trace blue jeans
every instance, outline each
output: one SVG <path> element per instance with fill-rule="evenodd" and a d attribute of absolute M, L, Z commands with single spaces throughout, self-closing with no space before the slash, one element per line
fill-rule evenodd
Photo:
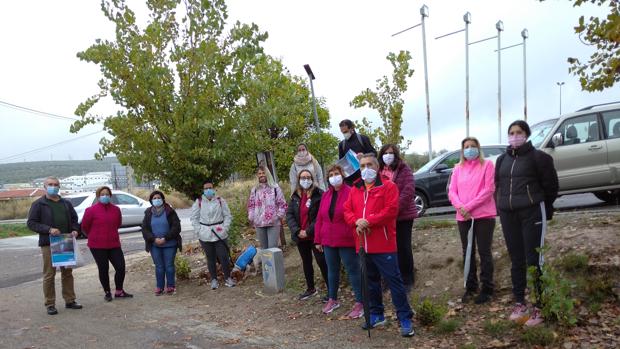
<path fill-rule="evenodd" d="M 163 289 L 166 284 L 165 281 L 167 281 L 167 287 L 175 287 L 175 265 L 174 263 L 177 250 L 177 246 L 169 247 L 159 247 L 153 244 L 151 251 L 152 258 L 155 265 L 156 283 L 157 288 Z"/>
<path fill-rule="evenodd" d="M 362 302 L 361 289 L 361 279 L 359 259 L 353 247 L 335 247 L 323 246 L 323 247 L 328 269 L 328 297 L 335 300 L 337 299 L 340 277 L 340 270 L 341 260 L 344 265 L 350 283 L 354 293 L 356 302 Z"/>
<path fill-rule="evenodd" d="M 369 298 L 369 306 L 371 314 L 384 314 L 384 308 L 382 300 L 381 277 L 386 281 L 390 290 L 392 298 L 392 302 L 396 310 L 399 321 L 406 319 L 410 319 L 414 316 L 407 299 L 406 289 L 399 270 L 397 253 L 385 253 L 381 254 L 366 254 L 366 264 L 368 280 Z"/>

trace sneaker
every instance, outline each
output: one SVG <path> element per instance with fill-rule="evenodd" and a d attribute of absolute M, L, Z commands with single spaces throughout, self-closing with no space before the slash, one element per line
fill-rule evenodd
<path fill-rule="evenodd" d="M 527 327 L 531 327 L 539 325 L 544 322 L 540 309 L 536 307 L 534 307 L 532 311 L 531 315 L 524 325 Z"/>
<path fill-rule="evenodd" d="M 412 321 L 409 319 L 405 319 L 400 321 L 400 330 L 401 336 L 406 337 L 410 337 L 414 336 L 415 332 L 414 330 Z"/>
<path fill-rule="evenodd" d="M 225 286 L 228 287 L 234 287 L 236 284 L 236 282 L 230 277 L 225 280 Z"/>
<path fill-rule="evenodd" d="M 353 308 L 347 316 L 348 318 L 353 319 L 361 318 L 364 315 L 363 304 L 359 302 L 356 302 L 353 307 Z"/>
<path fill-rule="evenodd" d="M 78 310 L 83 308 L 83 306 L 75 301 L 71 301 L 73 302 L 67 303 L 65 304 L 65 308 L 69 309 L 73 309 Z"/>
<path fill-rule="evenodd" d="M 128 293 L 123 290 L 116 290 L 114 298 L 133 298 L 133 295 Z"/>
<path fill-rule="evenodd" d="M 212 279 L 210 285 L 212 290 L 214 290 L 218 288 L 219 286 L 217 279 Z"/>
<path fill-rule="evenodd" d="M 486 303 L 490 301 L 492 297 L 492 294 L 487 292 L 482 292 L 475 298 L 474 303 L 477 304 L 482 304 Z"/>
<path fill-rule="evenodd" d="M 154 292 L 155 295 L 157 296 L 161 296 L 163 293 L 163 289 L 161 288 L 156 288 Z"/>
<path fill-rule="evenodd" d="M 386 322 L 385 318 L 383 314 L 370 314 L 370 328 L 375 328 L 379 326 L 382 326 L 386 324 Z M 363 324 L 362 323 L 362 328 L 366 330 L 368 329 L 365 320 Z"/>
<path fill-rule="evenodd" d="M 527 306 L 521 303 L 516 303 L 513 308 L 513 310 L 509 317 L 509 320 L 514 321 L 518 321 L 528 316 L 528 311 Z"/>
<path fill-rule="evenodd" d="M 327 303 L 323 308 L 322 311 L 324 314 L 328 314 L 332 312 L 336 309 L 340 307 L 340 303 L 336 300 L 330 298 Z"/>
<path fill-rule="evenodd" d="M 48 306 L 47 309 L 47 314 L 50 315 L 54 315 L 58 314 L 58 312 L 55 306 Z"/>
<path fill-rule="evenodd" d="M 329 297 L 328 296 L 324 296 L 321 300 L 322 303 L 324 304 L 328 303 L 329 299 Z"/>
<path fill-rule="evenodd" d="M 469 303 L 473 298 L 475 294 L 475 291 L 471 290 L 467 290 L 464 294 L 461 299 L 461 302 L 465 304 L 465 303 Z"/>
<path fill-rule="evenodd" d="M 176 287 L 172 286 L 173 287 L 168 287 L 165 289 L 165 293 L 169 295 L 175 295 L 176 293 Z"/>
<path fill-rule="evenodd" d="M 318 292 L 315 290 L 317 289 L 308 289 L 303 293 L 299 295 L 298 299 L 301 300 L 306 300 L 311 297 L 317 294 Z"/>
<path fill-rule="evenodd" d="M 113 300 L 111 293 L 112 292 L 106 292 L 104 298 L 105 301 L 109 302 Z"/>

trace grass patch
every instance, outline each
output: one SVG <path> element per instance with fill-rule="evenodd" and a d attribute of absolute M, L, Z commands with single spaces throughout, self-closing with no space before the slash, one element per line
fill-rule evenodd
<path fill-rule="evenodd" d="M 483 324 L 483 328 L 485 332 L 492 337 L 499 338 L 504 336 L 516 325 L 510 321 L 506 320 L 486 320 Z"/>
<path fill-rule="evenodd" d="M 459 349 L 475 349 L 477 348 L 474 344 L 468 343 L 470 344 L 466 344 L 459 346 Z"/>
<path fill-rule="evenodd" d="M 555 340 L 554 334 L 552 330 L 543 326 L 538 326 L 525 329 L 521 336 L 521 340 L 531 346 L 539 345 L 542 346 L 547 346 L 553 344 Z"/>
<path fill-rule="evenodd" d="M 438 323 L 436 328 L 435 331 L 437 334 L 450 334 L 454 332 L 460 328 L 462 323 L 463 322 L 459 319 L 453 318 L 454 319 L 442 320 Z"/>
<path fill-rule="evenodd" d="M 188 280 L 190 277 L 191 272 L 191 268 L 189 260 L 186 258 L 177 254 L 175 258 L 175 263 L 176 275 L 178 279 L 184 280 Z"/>
<path fill-rule="evenodd" d="M 588 279 L 588 281 L 585 286 L 585 295 L 586 301 L 590 304 L 601 303 L 609 298 L 614 297 L 613 286 L 613 282 L 608 278 L 603 275 L 598 275 Z"/>
<path fill-rule="evenodd" d="M 15 199 L 3 201 L 0 201 L 0 220 L 18 219 L 22 219 L 27 218 L 30 207 L 32 202 L 39 197 L 32 199 Z"/>
<path fill-rule="evenodd" d="M 193 201 L 187 198 L 185 195 L 178 192 L 171 192 L 169 193 L 164 193 L 166 202 L 171 205 L 176 209 L 182 209 L 192 207 Z M 151 190 L 141 189 L 135 189 L 131 193 L 147 201 L 148 201 Z"/>
<path fill-rule="evenodd" d="M 421 220 L 416 220 L 415 227 L 417 229 L 421 230 L 432 229 L 453 228 L 457 225 L 455 220 L 433 220 L 419 219 Z"/>
<path fill-rule="evenodd" d="M 589 256 L 582 254 L 573 253 L 569 253 L 561 257 L 557 262 L 557 266 L 564 271 L 569 272 L 584 272 L 588 269 Z"/>
<path fill-rule="evenodd" d="M 427 326 L 432 326 L 438 324 L 444 317 L 447 312 L 446 306 L 433 302 L 430 298 L 426 298 L 420 302 L 416 302 L 414 307 L 416 311 L 416 316 L 422 325 Z"/>
<path fill-rule="evenodd" d="M 0 238 L 7 238 L 23 236 L 27 236 L 37 234 L 29 229 L 25 224 L 0 224 Z"/>

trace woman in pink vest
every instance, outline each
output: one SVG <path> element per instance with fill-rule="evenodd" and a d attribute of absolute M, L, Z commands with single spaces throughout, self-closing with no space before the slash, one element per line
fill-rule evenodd
<path fill-rule="evenodd" d="M 110 187 L 104 186 L 97 189 L 96 194 L 97 202 L 90 207 L 86 209 L 81 225 L 81 230 L 88 238 L 88 246 L 98 267 L 100 281 L 105 293 L 104 299 L 109 302 L 112 301 L 109 278 L 109 263 L 112 263 L 115 270 L 115 293 L 114 298 L 132 298 L 132 295 L 124 291 L 123 285 L 125 276 L 125 261 L 123 252 L 121 248 L 120 239 L 118 231 L 121 225 L 122 217 L 120 209 L 111 202 L 112 193 Z"/>
<path fill-rule="evenodd" d="M 449 186 L 449 198 L 456 211 L 456 217 L 462 244 L 464 261 L 468 243 L 468 233 L 473 223 L 473 235 L 469 273 L 466 277 L 466 291 L 462 299 L 463 303 L 469 302 L 474 297 L 478 290 L 478 282 L 475 253 L 477 247 L 480 260 L 480 280 L 482 284 L 481 292 L 475 299 L 476 304 L 486 303 L 490 300 L 494 292 L 493 271 L 493 259 L 491 249 L 494 229 L 495 225 L 496 207 L 493 196 L 495 189 L 494 177 L 495 171 L 493 163 L 489 160 L 485 160 L 478 140 L 473 137 L 467 137 L 462 142 L 460 163 L 454 167 Z"/>

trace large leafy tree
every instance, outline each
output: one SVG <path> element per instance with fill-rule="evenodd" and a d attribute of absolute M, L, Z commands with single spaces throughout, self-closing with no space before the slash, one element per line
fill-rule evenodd
<path fill-rule="evenodd" d="M 123 0 L 102 0 L 102 9 L 105 16 L 116 25 L 116 37 L 114 41 L 100 40 L 77 56 L 82 60 L 98 64 L 103 77 L 99 82 L 100 92 L 79 105 L 75 113 L 83 117 L 72 125 L 71 132 L 77 132 L 87 124 L 101 122 L 112 138 L 101 138 L 98 158 L 114 153 L 121 163 L 131 165 L 138 177 L 161 180 L 163 184 L 192 196 L 200 189 L 202 180 L 207 176 L 219 181 L 226 178 L 244 163 L 254 163 L 254 151 L 274 150 L 274 145 L 263 141 L 286 138 L 278 129 L 299 129 L 299 119 L 303 119 L 302 108 L 310 112 L 308 92 L 299 80 L 284 71 L 281 64 L 264 53 L 262 44 L 268 36 L 256 26 L 237 22 L 226 30 L 227 9 L 224 0 L 148 0 L 149 20 L 143 28 L 138 25 L 135 14 Z M 90 112 L 93 106 L 108 95 L 120 109 L 114 115 L 94 115 Z M 301 131 L 291 136 L 290 144 L 310 136 Z M 252 119 L 258 119 L 256 128 L 250 128 Z M 290 119 L 281 115 L 286 112 Z"/>
<path fill-rule="evenodd" d="M 366 132 L 372 137 L 377 137 L 382 144 L 390 143 L 400 145 L 402 149 L 408 148 L 409 142 L 404 142 L 403 137 L 401 133 L 403 120 L 402 116 L 404 103 L 402 96 L 407 90 L 407 79 L 413 75 L 414 70 L 410 68 L 411 55 L 409 51 L 401 51 L 397 54 L 391 53 L 386 57 L 393 69 L 391 80 L 388 76 L 384 76 L 376 81 L 376 85 L 375 90 L 367 89 L 363 91 L 350 102 L 350 105 L 356 108 L 369 107 L 377 111 L 382 121 L 383 128 L 373 128 L 368 119 L 364 118 L 360 129 Z"/>

